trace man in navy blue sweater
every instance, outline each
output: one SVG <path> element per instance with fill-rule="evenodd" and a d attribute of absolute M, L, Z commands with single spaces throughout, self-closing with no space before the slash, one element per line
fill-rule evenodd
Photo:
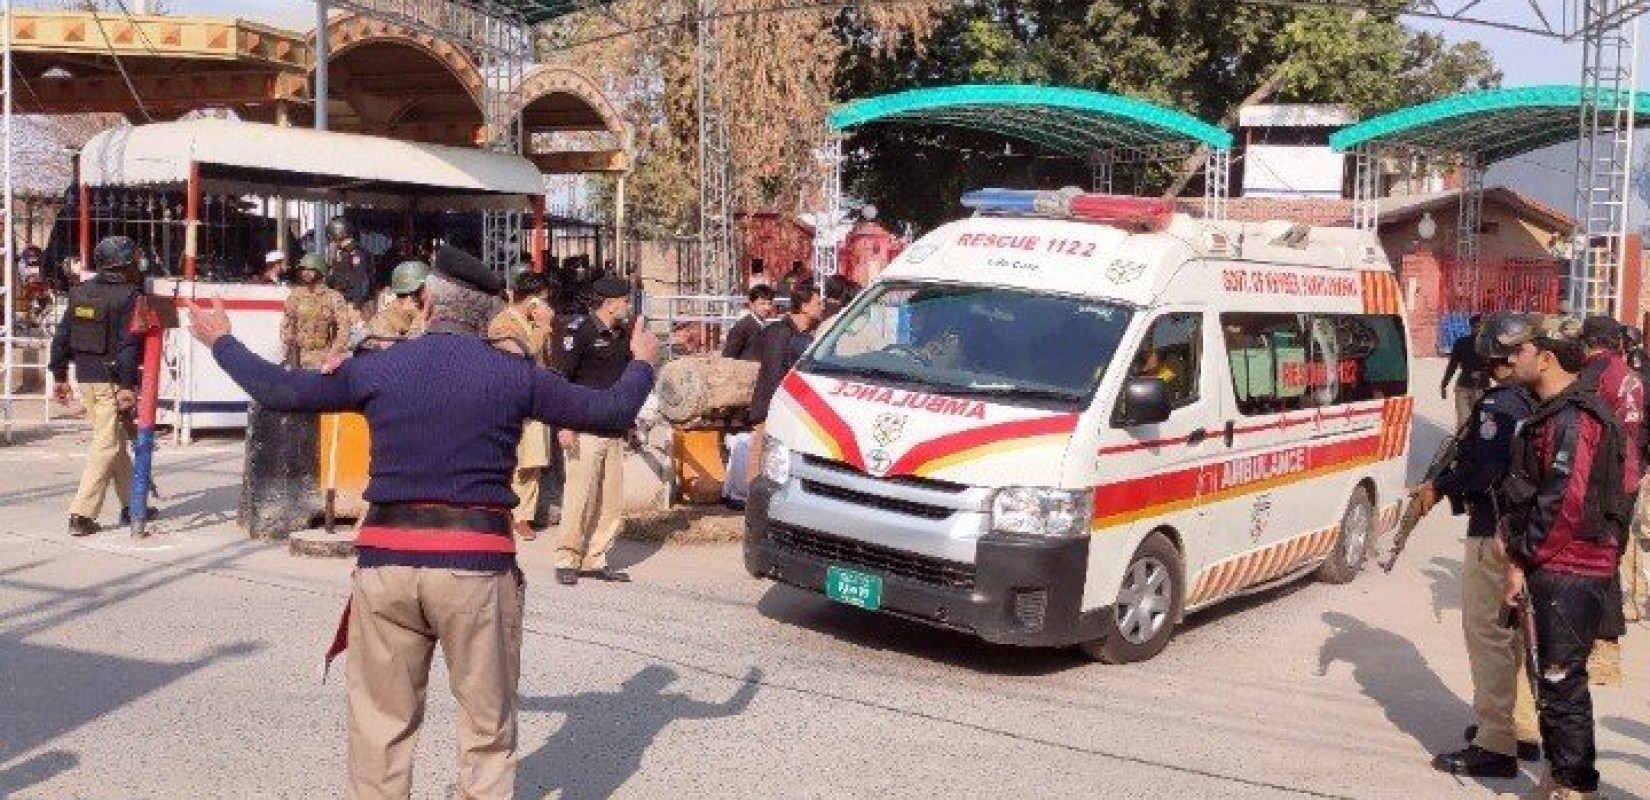
<path fill-rule="evenodd" d="M 578 387 L 529 360 L 491 347 L 479 335 L 495 309 L 488 287 L 439 270 L 426 283 L 430 317 L 426 335 L 352 358 L 332 374 L 285 370 L 256 356 L 232 336 L 219 299 L 212 310 L 192 306 L 191 332 L 210 348 L 218 364 L 262 406 L 286 412 L 361 411 L 369 422 L 372 444 L 366 514 L 357 539 L 358 560 L 347 617 L 349 725 L 349 793 L 350 798 L 409 798 L 412 762 L 431 660 L 440 643 L 460 710 L 458 797 L 507 799 L 513 795 L 523 602 L 522 576 L 516 566 L 510 513 L 518 501 L 509 485 L 524 420 L 534 419 L 554 427 L 581 431 L 629 428 L 653 385 L 657 340 L 639 324 L 629 343 L 635 358 L 608 390 Z"/>

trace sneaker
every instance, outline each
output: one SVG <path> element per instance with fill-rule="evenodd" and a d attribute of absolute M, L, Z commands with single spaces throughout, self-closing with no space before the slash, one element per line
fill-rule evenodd
<path fill-rule="evenodd" d="M 70 535 L 78 537 L 92 535 L 98 533 L 101 529 L 100 525 L 94 520 L 84 516 L 71 514 L 68 523 L 68 531 Z"/>
<path fill-rule="evenodd" d="M 1517 745 L 1517 759 L 1525 762 L 1537 762 L 1541 760 L 1541 745 L 1537 742 L 1519 741 Z M 1464 731 L 1464 740 L 1470 744 L 1476 737 L 1478 726 L 1474 724 L 1467 727 Z"/>
<path fill-rule="evenodd" d="M 119 521 L 119 526 L 129 526 L 131 523 L 130 512 L 129 508 L 123 507 L 120 512 Z M 148 506 L 145 510 L 145 522 L 152 522 L 158 518 L 158 509 Z"/>
<path fill-rule="evenodd" d="M 1482 749 L 1475 745 L 1470 745 L 1463 750 L 1439 755 L 1433 759 L 1432 766 L 1439 771 L 1461 776 L 1489 778 L 1513 778 L 1519 775 L 1518 761 L 1514 756 L 1495 753 Z"/>
<path fill-rule="evenodd" d="M 559 568 L 555 570 L 555 577 L 558 584 L 571 586 L 576 584 L 578 580 L 579 574 L 577 570 L 569 568 Z"/>

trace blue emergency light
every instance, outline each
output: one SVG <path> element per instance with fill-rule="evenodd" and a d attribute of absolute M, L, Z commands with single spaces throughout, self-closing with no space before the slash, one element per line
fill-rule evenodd
<path fill-rule="evenodd" d="M 1168 225 L 1174 212 L 1173 201 L 1159 198 L 1145 198 L 1082 192 L 1074 188 L 1053 191 L 986 188 L 965 194 L 961 201 L 964 206 L 984 216 L 1030 216 L 1095 222 L 1138 232 L 1161 230 Z"/>

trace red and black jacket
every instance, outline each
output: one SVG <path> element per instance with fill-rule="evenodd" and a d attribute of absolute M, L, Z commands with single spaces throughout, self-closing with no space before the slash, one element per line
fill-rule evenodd
<path fill-rule="evenodd" d="M 1632 498 L 1622 489 L 1626 455 L 1619 423 L 1587 382 L 1578 381 L 1565 391 L 1541 404 L 1524 422 L 1514 442 L 1511 469 L 1502 484 L 1502 497 L 1507 517 L 1506 538 L 1510 557 L 1527 570 L 1543 569 L 1586 576 L 1609 577 L 1616 571 L 1619 541 L 1630 517 Z"/>

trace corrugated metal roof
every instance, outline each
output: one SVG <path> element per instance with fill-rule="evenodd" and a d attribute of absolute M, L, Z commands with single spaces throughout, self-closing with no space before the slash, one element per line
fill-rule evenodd
<path fill-rule="evenodd" d="M 1471 92 L 1391 112 L 1335 132 L 1329 140 L 1335 150 L 1346 151 L 1362 145 L 1415 147 L 1434 151 L 1473 154 L 1487 164 L 1578 138 L 1578 121 L 1585 90 L 1577 86 L 1537 86 Z M 1650 93 L 1636 92 L 1635 125 L 1650 124 Z M 1604 107 L 1625 107 L 1630 97 L 1625 91 L 1605 97 Z"/>
<path fill-rule="evenodd" d="M 985 131 L 1031 142 L 1066 154 L 1085 155 L 1117 147 L 1138 148 L 1184 143 L 1205 145 L 1221 150 L 1231 149 L 1232 134 L 1184 113 L 1138 100 L 1083 89 L 1026 85 L 965 85 L 913 90 L 850 102 L 834 111 L 828 119 L 832 128 L 840 130 L 884 121 L 942 125 Z"/>

